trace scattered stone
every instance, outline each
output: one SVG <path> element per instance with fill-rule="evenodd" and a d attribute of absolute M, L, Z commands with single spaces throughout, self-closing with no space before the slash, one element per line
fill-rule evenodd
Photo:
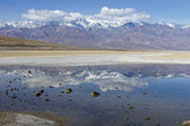
<path fill-rule="evenodd" d="M 129 110 L 133 110 L 133 106 L 129 106 L 128 108 Z"/>
<path fill-rule="evenodd" d="M 67 88 L 65 92 L 67 93 L 65 94 L 69 94 L 73 91 L 72 90 L 71 88 Z"/>
<path fill-rule="evenodd" d="M 116 87 L 114 88 L 117 90 L 120 88 Z"/>
<path fill-rule="evenodd" d="M 91 96 L 96 97 L 100 96 L 100 93 L 96 92 L 93 92 L 92 91 Z"/>
<path fill-rule="evenodd" d="M 35 94 L 38 98 L 39 97 L 44 93 L 44 90 L 40 90 L 39 92 Z"/>
<path fill-rule="evenodd" d="M 143 92 L 144 96 L 145 95 L 149 94 L 147 92 Z"/>
<path fill-rule="evenodd" d="M 47 102 L 51 101 L 49 99 L 45 99 L 46 103 Z"/>
<path fill-rule="evenodd" d="M 121 96 L 118 96 L 118 98 L 121 98 Z"/>
<path fill-rule="evenodd" d="M 176 125 L 179 125 L 180 124 L 177 120 L 176 123 Z"/>
<path fill-rule="evenodd" d="M 183 126 L 190 126 L 190 121 L 184 121 L 183 124 Z"/>
<path fill-rule="evenodd" d="M 8 94 L 8 90 L 5 90 L 5 96 L 9 95 Z"/>
<path fill-rule="evenodd" d="M 145 117 L 144 120 L 148 121 L 149 119 L 150 121 L 150 117 Z"/>
<path fill-rule="evenodd" d="M 32 71 L 30 70 L 27 72 L 30 74 L 32 74 Z"/>
<path fill-rule="evenodd" d="M 129 119 L 129 117 L 127 115 L 125 118 L 125 121 L 128 121 Z"/>
<path fill-rule="evenodd" d="M 14 95 L 13 94 L 12 99 L 16 99 L 17 97 L 18 96 Z"/>
<path fill-rule="evenodd" d="M 55 88 L 53 86 L 49 86 L 49 88 Z"/>

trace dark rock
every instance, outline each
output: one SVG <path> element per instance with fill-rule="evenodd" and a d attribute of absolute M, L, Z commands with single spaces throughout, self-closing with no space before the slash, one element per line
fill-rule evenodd
<path fill-rule="evenodd" d="M 18 96 L 14 95 L 13 94 L 12 99 L 16 99 L 17 97 Z"/>
<path fill-rule="evenodd" d="M 144 120 L 148 121 L 149 119 L 150 121 L 150 117 L 145 117 Z"/>
<path fill-rule="evenodd" d="M 129 106 L 128 108 L 129 110 L 133 110 L 133 106 Z"/>
<path fill-rule="evenodd" d="M 39 97 L 44 93 L 44 90 L 40 90 L 39 92 L 35 94 L 38 98 Z"/>
<path fill-rule="evenodd" d="M 27 72 L 30 74 L 32 74 L 32 71 L 30 70 Z"/>
<path fill-rule="evenodd" d="M 47 102 L 51 101 L 49 99 L 45 99 L 46 103 Z"/>
<path fill-rule="evenodd" d="M 55 88 L 53 86 L 49 86 L 49 88 Z"/>
<path fill-rule="evenodd" d="M 144 96 L 145 95 L 149 94 L 147 92 L 143 92 Z"/>
<path fill-rule="evenodd" d="M 5 96 L 9 95 L 8 94 L 8 90 L 5 91 Z"/>
<path fill-rule="evenodd" d="M 65 92 L 67 93 L 65 94 L 69 94 L 73 91 L 72 90 L 71 88 L 67 88 Z"/>
<path fill-rule="evenodd" d="M 100 96 L 100 93 L 96 92 L 93 92 L 92 91 L 91 96 L 96 97 Z"/>

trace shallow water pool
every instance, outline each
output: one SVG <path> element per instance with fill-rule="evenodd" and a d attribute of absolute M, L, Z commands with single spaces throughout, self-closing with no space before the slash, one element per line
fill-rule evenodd
<path fill-rule="evenodd" d="M 190 120 L 190 67 L 182 65 L 115 65 L 113 66 L 94 66 L 72 67 L 51 67 L 9 66 L 4 66 L 0 68 L 0 111 L 10 111 L 23 112 L 27 111 L 38 112 L 50 112 L 67 118 L 67 125 L 70 126 L 145 126 L 170 126 L 181 125 L 183 121 Z M 96 97 L 92 96 L 92 92 L 98 92 L 100 95 Z"/>

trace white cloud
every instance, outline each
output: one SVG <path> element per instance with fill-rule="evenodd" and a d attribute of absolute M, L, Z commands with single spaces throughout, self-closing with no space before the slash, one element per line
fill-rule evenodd
<path fill-rule="evenodd" d="M 22 18 L 23 17 L 27 19 L 35 20 L 40 21 L 58 20 L 74 20 L 76 18 L 81 17 L 80 13 L 68 13 L 63 11 L 57 10 L 39 10 L 32 9 L 28 10 L 26 14 L 22 14 Z"/>
<path fill-rule="evenodd" d="M 134 13 L 135 11 L 135 9 L 133 8 L 117 9 L 105 7 L 103 7 L 100 12 L 101 15 L 104 16 L 119 16 L 119 17 L 127 15 L 131 13 Z"/>
<path fill-rule="evenodd" d="M 135 12 L 137 11 L 133 8 L 129 8 L 117 9 L 113 8 L 103 7 L 98 14 L 89 15 L 85 15 L 75 12 L 67 12 L 59 10 L 43 10 L 29 9 L 26 14 L 22 14 L 22 18 L 23 17 L 28 20 L 39 21 L 46 21 L 57 20 L 65 22 L 75 21 L 79 19 L 85 20 L 88 24 L 89 25 L 97 24 L 98 23 L 105 26 L 117 26 L 122 25 L 127 22 L 138 22 L 146 20 L 150 18 L 150 15 L 147 14 L 143 12 Z M 79 23 L 82 21 L 78 20 L 80 21 Z"/>

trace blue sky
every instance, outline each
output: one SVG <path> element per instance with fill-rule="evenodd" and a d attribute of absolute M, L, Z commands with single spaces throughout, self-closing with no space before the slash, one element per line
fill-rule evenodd
<path fill-rule="evenodd" d="M 33 8 L 37 10 L 60 10 L 68 12 L 78 12 L 82 14 L 94 14 L 99 13 L 102 7 L 106 6 L 110 8 L 118 8 L 116 9 L 125 8 L 132 8 L 136 9 L 137 12 L 144 12 L 150 15 L 151 17 L 150 21 L 153 22 L 158 22 L 163 21 L 172 23 L 185 24 L 190 24 L 190 0 L 0 0 L 0 20 L 1 22 L 12 21 L 16 21 L 23 20 L 22 14 L 28 12 L 26 11 L 32 8 Z"/>

